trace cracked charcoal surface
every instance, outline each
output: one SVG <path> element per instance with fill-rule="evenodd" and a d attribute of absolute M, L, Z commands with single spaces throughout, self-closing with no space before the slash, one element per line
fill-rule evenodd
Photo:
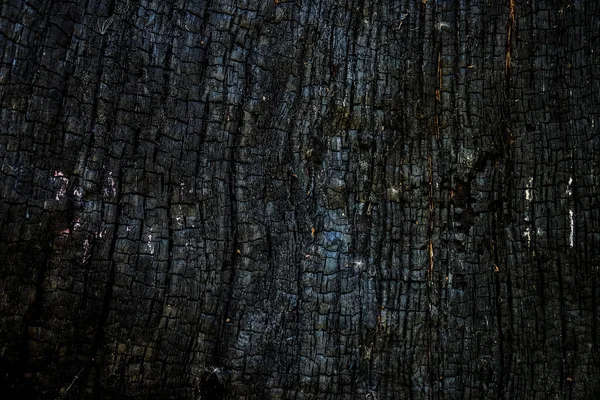
<path fill-rule="evenodd" d="M 593 1 L 472 1 L 408 0 L 381 2 L 340 0 L 86 1 L 6 0 L 0 6 L 0 387 L 6 398 L 183 399 L 442 399 L 571 399 L 600 397 L 599 289 L 600 285 L 600 146 L 598 101 L 600 92 L 600 5 Z"/>

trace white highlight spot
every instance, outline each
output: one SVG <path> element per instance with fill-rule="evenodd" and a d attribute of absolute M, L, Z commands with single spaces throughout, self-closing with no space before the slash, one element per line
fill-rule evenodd
<path fill-rule="evenodd" d="M 53 176 L 61 180 L 61 185 L 56 195 L 55 196 L 55 200 L 59 201 L 61 197 L 63 197 L 66 193 L 69 182 L 69 179 L 65 177 L 64 173 L 61 171 L 55 170 Z"/>
<path fill-rule="evenodd" d="M 533 201 L 533 193 L 532 189 L 533 181 L 533 177 L 530 177 L 528 181 L 525 193 L 525 200 L 530 202 Z"/>
<path fill-rule="evenodd" d="M 148 235 L 147 238 L 148 240 L 147 245 L 151 255 L 155 254 L 154 253 L 154 247 L 152 243 L 152 235 Z"/>
<path fill-rule="evenodd" d="M 569 244 L 572 249 L 574 246 L 574 214 L 573 210 L 569 210 L 570 222 L 570 229 Z"/>
<path fill-rule="evenodd" d="M 572 178 L 573 177 L 570 177 L 568 185 L 566 192 L 567 195 L 570 196 L 572 195 L 572 190 L 571 186 L 573 181 Z"/>
<path fill-rule="evenodd" d="M 529 227 L 528 226 L 523 234 L 523 235 L 526 239 L 527 243 L 527 246 L 530 247 L 531 243 L 531 232 Z"/>

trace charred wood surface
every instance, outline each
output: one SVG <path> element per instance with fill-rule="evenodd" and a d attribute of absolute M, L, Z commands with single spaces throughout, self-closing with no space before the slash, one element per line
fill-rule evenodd
<path fill-rule="evenodd" d="M 346 0 L 84 1 L 4 0 L 0 6 L 0 388 L 3 398 L 44 399 L 585 399 L 600 398 L 599 304 L 600 288 L 600 3 L 590 0 L 432 0 L 364 1 Z"/>

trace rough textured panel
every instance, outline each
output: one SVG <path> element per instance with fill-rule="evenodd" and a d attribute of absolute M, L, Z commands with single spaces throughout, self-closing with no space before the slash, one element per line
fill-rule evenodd
<path fill-rule="evenodd" d="M 424 0 L 374 1 L 339 0 L 89 1 L 7 1 L 0 6 L 0 389 L 7 398 L 307 399 L 594 398 L 600 396 L 599 310 L 600 221 L 599 182 L 600 6 L 593 1 L 559 0 L 532 1 Z"/>

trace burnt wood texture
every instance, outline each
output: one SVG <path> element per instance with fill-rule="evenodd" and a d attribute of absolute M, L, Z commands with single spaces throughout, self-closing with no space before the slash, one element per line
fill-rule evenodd
<path fill-rule="evenodd" d="M 599 299 L 600 283 L 600 2 L 593 0 L 413 0 L 391 1 L 341 0 L 88 1 L 4 0 L 0 7 L 0 393 L 9 399 L 600 399 Z"/>

